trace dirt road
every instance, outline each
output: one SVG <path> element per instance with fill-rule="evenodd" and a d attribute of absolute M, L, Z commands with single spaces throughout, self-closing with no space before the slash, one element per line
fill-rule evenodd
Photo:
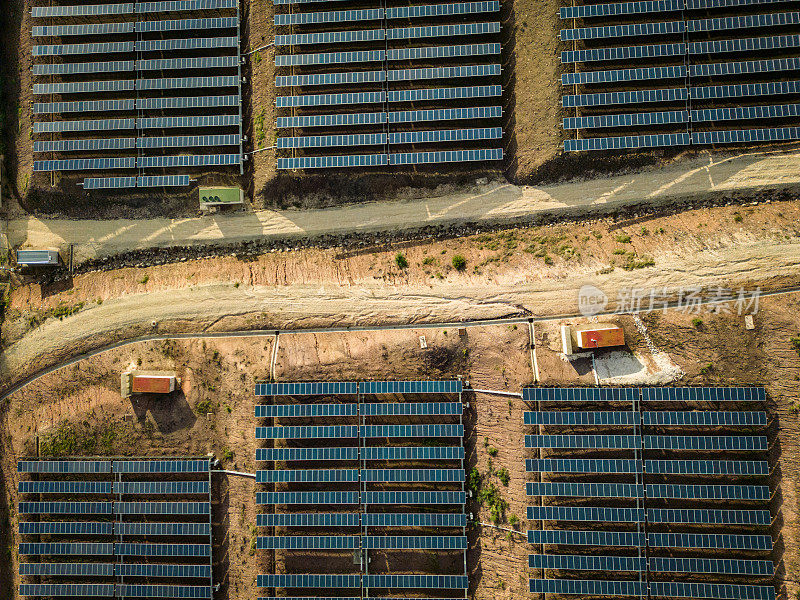
<path fill-rule="evenodd" d="M 711 153 L 663 167 L 615 177 L 539 187 L 521 187 L 500 183 L 490 183 L 466 192 L 402 201 L 358 204 L 328 209 L 301 211 L 261 211 L 193 218 L 98 221 L 28 218 L 13 219 L 9 224 L 8 235 L 11 246 L 61 247 L 73 244 L 76 264 L 91 258 L 106 256 L 134 249 L 192 244 L 231 243 L 250 239 L 279 238 L 418 228 L 422 226 L 474 221 L 497 222 L 510 221 L 541 213 L 578 213 L 594 209 L 641 202 L 659 204 L 672 202 L 679 198 L 800 186 L 800 150 L 789 153 L 753 153 L 734 156 Z"/>

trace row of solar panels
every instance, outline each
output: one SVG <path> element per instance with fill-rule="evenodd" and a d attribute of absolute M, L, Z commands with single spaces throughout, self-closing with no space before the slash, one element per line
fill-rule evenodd
<path fill-rule="evenodd" d="M 528 543 L 535 544 L 627 547 L 641 547 L 646 543 L 649 547 L 714 549 L 737 550 L 770 551 L 773 545 L 772 536 L 766 535 L 671 533 L 647 533 L 615 531 L 567 530 L 544 530 L 536 529 L 527 531 Z"/>
<path fill-rule="evenodd" d="M 647 460 L 643 461 L 636 459 L 565 459 L 561 458 L 553 459 L 525 459 L 527 472 L 589 473 L 632 473 L 696 475 L 761 476 L 769 474 L 769 463 L 765 461 L 711 460 Z"/>
<path fill-rule="evenodd" d="M 576 570 L 629 571 L 641 572 L 647 570 L 658 572 L 702 573 L 716 573 L 730 575 L 743 575 L 766 576 L 774 575 L 774 564 L 767 560 L 737 559 L 679 558 L 652 557 L 648 559 L 643 557 L 602 556 L 551 554 L 529 554 L 529 567 L 541 569 Z"/>
<path fill-rule="evenodd" d="M 428 46 L 381 50 L 348 51 L 324 53 L 275 55 L 275 67 L 293 67 L 340 64 L 374 62 L 462 58 L 472 56 L 484 56 L 500 54 L 502 45 L 495 43 L 445 46 Z"/>
<path fill-rule="evenodd" d="M 769 486 L 744 485 L 701 485 L 679 484 L 649 484 L 599 483 L 551 482 L 526 482 L 526 494 L 534 496 L 569 497 L 640 498 L 645 497 L 652 499 L 722 500 L 755 501 L 767 501 L 771 498 Z"/>
<path fill-rule="evenodd" d="M 446 130 L 430 130 L 390 133 L 355 134 L 293 137 L 277 137 L 277 148 L 306 148 L 360 146 L 395 144 L 440 143 L 447 142 L 473 141 L 502 138 L 502 128 L 482 128 Z"/>
<path fill-rule="evenodd" d="M 559 36 L 562 41 L 570 41 L 622 37 L 631 37 L 706 32 L 746 28 L 775 27 L 794 25 L 800 24 L 800 12 L 785 12 L 754 15 L 680 21 L 641 23 L 569 29 L 560 30 Z"/>
<path fill-rule="evenodd" d="M 471 23 L 451 24 L 435 26 L 411 27 L 387 29 L 347 30 L 299 34 L 275 35 L 275 46 L 297 46 L 304 45 L 371 42 L 430 38 L 435 37 L 454 37 L 472 35 L 485 35 L 499 33 L 500 29 L 500 22 L 489 22 L 485 23 Z M 278 60 L 276 56 L 276 65 L 280 66 Z"/>
<path fill-rule="evenodd" d="M 365 113 L 345 113 L 322 115 L 305 115 L 286 117 L 278 117 L 275 125 L 279 128 L 296 128 L 345 126 L 362 125 L 374 125 L 387 123 L 392 124 L 422 122 L 500 118 L 502 114 L 502 106 L 490 106 L 488 107 L 448 108 L 402 111 L 377 112 Z M 384 158 L 381 164 L 385 164 L 388 159 Z"/>
<path fill-rule="evenodd" d="M 209 481 L 183 481 L 115 482 L 79 481 L 21 481 L 18 485 L 18 493 L 47 493 L 70 494 L 145 494 L 149 495 L 180 494 L 209 494 Z"/>
<path fill-rule="evenodd" d="M 281 108 L 313 107 L 318 106 L 364 104 L 381 104 L 385 103 L 434 101 L 464 99 L 496 97 L 503 95 L 501 85 L 488 85 L 486 86 L 475 86 L 440 88 L 426 88 L 407 90 L 380 91 L 324 94 L 290 95 L 276 97 L 276 107 Z"/>
<path fill-rule="evenodd" d="M 239 115 L 207 115 L 203 116 L 165 117 L 142 118 L 136 119 L 130 118 L 116 119 L 59 121 L 34 123 L 34 134 L 53 133 L 99 131 L 130 129 L 153 129 L 184 128 L 189 129 L 201 127 L 227 127 L 238 126 L 241 121 Z"/>
<path fill-rule="evenodd" d="M 257 576 L 257 587 L 333 588 L 355 588 L 362 587 L 377 588 L 458 589 L 467 589 L 469 584 L 467 575 L 424 575 L 420 574 L 404 575 L 317 574 L 264 574 Z"/>
<path fill-rule="evenodd" d="M 564 108 L 598 106 L 624 104 L 636 104 L 658 102 L 673 102 L 684 101 L 690 98 L 696 100 L 748 97 L 787 94 L 797 94 L 800 90 L 800 81 L 769 82 L 750 84 L 719 85 L 685 88 L 673 88 L 567 95 L 562 96 L 562 104 Z"/>
<path fill-rule="evenodd" d="M 237 28 L 239 24 L 238 17 L 221 17 L 217 18 L 208 18 L 112 23 L 93 23 L 73 25 L 33 26 L 32 31 L 32 37 L 53 37 L 125 34 L 139 32 L 143 33 L 175 31 Z"/>
<path fill-rule="evenodd" d="M 446 4 L 420 5 L 380 8 L 358 9 L 318 12 L 294 12 L 274 15 L 274 26 L 283 26 L 352 22 L 377 21 L 387 19 L 425 18 L 496 12 L 500 11 L 500 4 L 498 0 L 483 0 L 474 2 L 462 2 Z"/>
<path fill-rule="evenodd" d="M 759 60 L 693 64 L 687 66 L 679 65 L 593 71 L 584 71 L 562 74 L 562 85 L 571 85 L 601 83 L 615 83 L 620 82 L 685 78 L 687 74 L 691 77 L 702 77 L 753 74 L 794 70 L 800 69 L 800 58 L 792 57 Z"/>
<path fill-rule="evenodd" d="M 156 544 L 123 542 L 115 543 L 82 543 L 73 542 L 69 543 L 19 543 L 19 555 L 71 555 L 78 556 L 85 555 L 90 556 L 101 555 L 166 557 L 207 557 L 211 555 L 211 546 L 207 544 Z"/>
<path fill-rule="evenodd" d="M 765 128 L 738 130 L 696 131 L 691 133 L 606 137 L 575 139 L 565 140 L 564 145 L 565 151 L 650 148 L 654 147 L 741 143 L 800 140 L 800 127 L 784 127 L 782 128 Z"/>
<path fill-rule="evenodd" d="M 763 0 L 685 0 L 641 0 L 631 2 L 592 4 L 560 8 L 560 15 L 562 19 L 584 18 L 668 12 L 676 12 L 686 10 L 703 10 L 717 8 L 729 8 L 743 6 L 764 4 Z M 794 0 L 770 0 L 770 3 L 789 2 Z"/>
<path fill-rule="evenodd" d="M 523 401 L 528 402 L 604 402 L 613 401 L 630 403 L 636 400 L 658 402 L 662 401 L 673 402 L 716 402 L 727 401 L 762 402 L 766 400 L 766 390 L 762 387 L 655 387 L 633 388 L 523 388 Z"/>
<path fill-rule="evenodd" d="M 329 550 L 339 549 L 350 550 L 361 548 L 368 549 L 407 549 L 430 550 L 465 550 L 467 546 L 467 538 L 463 536 L 301 536 L 258 536 L 257 541 L 257 548 L 261 550 L 281 549 L 286 550 L 308 550 L 312 549 Z"/>
<path fill-rule="evenodd" d="M 130 149 L 139 148 L 179 148 L 238 145 L 241 139 L 240 134 L 221 134 L 215 135 L 124 138 L 111 138 L 75 139 L 48 141 L 34 141 L 34 152 L 75 152 Z"/>
<path fill-rule="evenodd" d="M 261 513 L 257 515 L 257 525 L 269 527 L 358 527 L 362 526 L 373 527 L 465 527 L 467 523 L 466 514 L 462 513 Z"/>
<path fill-rule="evenodd" d="M 101 522 L 35 521 L 37 522 L 19 522 L 19 531 L 20 535 L 121 535 L 144 536 L 210 536 L 211 528 L 210 523 L 124 523 L 107 521 Z"/>
<path fill-rule="evenodd" d="M 401 402 L 390 402 L 392 403 L 332 404 L 256 405 L 255 410 L 255 416 L 259 418 L 264 417 L 268 418 L 350 416 L 362 415 L 367 416 L 387 416 L 440 415 L 462 415 L 464 405 L 460 402 L 433 402 L 423 403 Z"/>
<path fill-rule="evenodd" d="M 420 424 L 418 425 L 375 425 L 353 426 L 346 425 L 338 426 L 269 426 L 256 428 L 256 439 L 302 439 L 325 438 L 375 438 L 398 437 L 451 437 L 462 438 L 464 434 L 464 427 L 460 424 Z"/>
<path fill-rule="evenodd" d="M 762 411 L 745 411 L 739 412 L 721 411 L 557 411 L 523 412 L 524 425 L 565 426 L 611 426 L 634 425 L 655 426 L 743 426 L 754 427 L 767 425 L 767 413 Z"/>
<path fill-rule="evenodd" d="M 606 48 L 599 48 L 565 51 L 561 53 L 561 63 L 568 63 L 602 61 L 620 61 L 636 59 L 703 54 L 711 54 L 741 52 L 751 52 L 763 50 L 776 50 L 800 47 L 800 42 L 796 36 L 788 35 L 766 37 L 708 41 L 704 42 L 678 43 Z"/>
<path fill-rule="evenodd" d="M 43 17 L 101 16 L 140 13 L 189 11 L 200 10 L 237 9 L 238 0 L 159 0 L 155 1 L 130 3 L 114 3 L 82 5 L 41 6 L 31 8 L 31 13 L 34 18 Z"/>
<path fill-rule="evenodd" d="M 149 585 L 125 584 L 20 584 L 20 596 L 30 596 L 89 597 L 147 598 L 171 598 L 212 599 L 212 588 L 208 586 Z"/>
<path fill-rule="evenodd" d="M 210 515 L 211 507 L 208 502 L 88 502 L 78 502 L 52 501 L 50 502 L 19 502 L 18 507 L 19 514 L 100 514 L 129 515 L 133 514 L 148 515 Z"/>
<path fill-rule="evenodd" d="M 276 87 L 293 87 L 371 83 L 441 79 L 466 78 L 497 76 L 501 74 L 501 65 L 497 64 L 471 65 L 409 69 L 394 69 L 375 71 L 364 71 L 329 73 L 319 73 L 303 75 L 284 75 L 276 76 L 275 83 Z M 431 51 L 425 50 L 426 54 Z"/>
<path fill-rule="evenodd" d="M 459 460 L 465 457 L 463 446 L 377 446 L 361 447 L 354 446 L 350 447 L 294 448 L 256 448 L 256 461 L 342 461 L 365 460 Z"/>
<path fill-rule="evenodd" d="M 211 577 L 211 566 L 207 564 L 159 564 L 97 563 L 20 563 L 18 573 L 22 576 L 72 576 L 115 577 L 206 578 Z"/>
<path fill-rule="evenodd" d="M 114 177 L 88 178 L 84 179 L 82 183 L 83 189 L 118 189 L 138 187 L 146 188 L 159 187 L 169 187 L 186 186 L 190 184 L 192 180 L 188 175 L 167 175 L 165 176 Z"/>
<path fill-rule="evenodd" d="M 529 584 L 529 592 L 539 594 L 543 593 L 569 595 L 626 596 L 647 596 L 679 598 L 712 598 L 716 600 L 775 600 L 776 595 L 774 587 L 720 583 L 654 582 L 644 583 L 636 580 L 626 581 L 559 579 L 530 579 Z"/>
<path fill-rule="evenodd" d="M 47 45 L 32 46 L 30 54 L 34 57 L 61 56 L 124 53 L 187 50 L 199 50 L 225 48 L 238 48 L 239 42 L 237 37 L 218 37 L 216 38 L 186 38 L 147 40 L 124 42 L 113 42 Z"/>
<path fill-rule="evenodd" d="M 366 482 L 373 483 L 396 482 L 464 482 L 465 473 L 463 469 L 285 469 L 283 470 L 258 470 L 256 474 L 256 483 L 300 483 Z"/>
<path fill-rule="evenodd" d="M 441 505 L 463 505 L 466 501 L 466 492 L 460 491 L 366 491 L 359 496 L 359 492 L 256 492 L 256 503 L 260 505 L 291 505 L 298 504 L 321 505 L 395 504 L 400 505 L 418 505 L 422 504 Z"/>
<path fill-rule="evenodd" d="M 749 451 L 768 450 L 769 444 L 766 436 L 699 436 L 635 435 L 525 435 L 525 448 L 571 448 L 594 449 L 631 449 L 635 448 L 672 450 L 727 451 Z"/>
<path fill-rule="evenodd" d="M 241 161 L 241 154 L 226 154 L 224 155 L 189 155 L 116 158 L 102 158 L 51 160 L 34 161 L 34 172 L 101 170 L 129 169 L 155 167 L 186 167 L 238 165 Z"/>
<path fill-rule="evenodd" d="M 434 164 L 503 160 L 503 149 L 496 149 L 480 149 L 390 154 L 345 155 L 331 156 L 318 156 L 287 158 L 278 158 L 277 169 L 299 169 L 320 168 L 363 167 L 395 165 Z"/>
<path fill-rule="evenodd" d="M 582 117 L 566 117 L 563 124 L 565 129 L 600 128 L 646 125 L 686 123 L 691 122 L 713 122 L 725 120 L 743 120 L 769 118 L 773 119 L 778 118 L 797 117 L 800 113 L 800 104 L 745 106 L 729 108 L 704 109 L 688 111 L 675 111 L 640 113 L 627 113 L 607 115 L 597 115 Z"/>
<path fill-rule="evenodd" d="M 641 523 L 647 521 L 651 523 L 727 525 L 748 525 L 769 526 L 771 522 L 771 513 L 767 510 L 717 509 L 656 509 L 579 506 L 528 506 L 527 511 L 527 519 L 533 520 L 584 521 L 596 523 L 618 522 Z"/>
<path fill-rule="evenodd" d="M 255 396 L 300 395 L 369 394 L 416 394 L 420 393 L 437 394 L 460 394 L 464 388 L 461 380 L 446 380 L 434 381 L 376 381 L 354 382 L 312 382 L 290 383 L 267 383 L 255 384 Z"/>
<path fill-rule="evenodd" d="M 210 461 L 206 459 L 156 459 L 152 460 L 19 460 L 17 466 L 17 472 L 22 473 L 163 473 L 202 473 L 210 471 Z"/>

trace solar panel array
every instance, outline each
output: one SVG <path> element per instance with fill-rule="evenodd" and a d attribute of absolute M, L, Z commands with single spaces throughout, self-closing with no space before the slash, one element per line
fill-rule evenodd
<path fill-rule="evenodd" d="M 532 411 L 524 413 L 524 422 L 534 433 L 526 435 L 526 470 L 533 477 L 525 486 L 534 503 L 527 510 L 529 543 L 535 548 L 528 561 L 535 578 L 530 580 L 530 592 L 563 595 L 774 599 L 770 498 L 766 401 L 764 388 L 527 388 L 522 394 Z"/>
<path fill-rule="evenodd" d="M 499 0 L 484 0 L 425 5 L 372 8 L 349 8 L 350 0 L 331 6 L 310 4 L 304 0 L 273 0 L 277 10 L 273 21 L 279 32 L 275 37 L 276 85 L 278 169 L 299 169 L 402 166 L 477 161 L 498 161 L 502 159 L 502 105 Z M 413 109 L 428 109 L 430 119 L 394 119 L 392 115 Z"/>
<path fill-rule="evenodd" d="M 467 589 L 464 435 L 461 381 L 385 381 L 377 382 L 332 382 L 257 384 L 255 392 L 261 403 L 255 407 L 256 418 L 268 420 L 256 430 L 256 440 L 263 440 L 256 452 L 259 515 L 257 549 L 281 553 L 274 561 L 284 573 L 258 576 L 258 588 L 273 588 L 263 594 L 271 598 L 291 593 L 276 588 L 318 588 L 318 597 L 329 597 L 329 588 L 361 588 L 361 597 L 370 598 L 371 588 L 382 588 L 382 595 L 404 595 L 406 590 L 416 590 L 415 597 L 424 600 L 444 589 L 453 598 L 466 597 Z M 435 552 L 458 572 L 443 575 L 440 567 L 429 573 L 421 554 Z M 331 556 L 329 573 L 307 574 L 306 558 Z"/>
<path fill-rule="evenodd" d="M 202 1 L 151 2 L 32 7 L 34 98 L 33 110 L 34 172 L 46 175 L 54 186 L 62 174 L 67 182 L 79 184 L 86 190 L 187 186 L 211 167 L 225 169 L 236 166 L 242 174 L 241 86 L 238 1 L 206 0 Z M 182 154 L 181 160 L 162 160 L 166 147 Z"/>
<path fill-rule="evenodd" d="M 631 2 L 570 4 L 559 11 L 564 24 L 559 37 L 569 45 L 560 56 L 567 72 L 562 74 L 565 140 L 565 151 L 636 149 L 658 147 L 786 141 L 800 139 L 795 106 L 799 95 L 795 80 L 800 69 L 800 13 L 790 4 L 741 1 L 677 2 L 673 0 L 638 0 Z"/>
<path fill-rule="evenodd" d="M 212 538 L 210 461 L 206 458 L 163 458 L 159 459 L 19 460 L 17 468 L 20 478 L 18 486 L 20 596 L 33 597 L 39 596 L 212 598 Z"/>

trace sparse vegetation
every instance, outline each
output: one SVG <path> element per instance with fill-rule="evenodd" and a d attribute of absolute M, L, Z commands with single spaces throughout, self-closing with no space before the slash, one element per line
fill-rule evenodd
<path fill-rule="evenodd" d="M 212 412 L 212 406 L 211 401 L 207 399 L 203 399 L 198 401 L 195 405 L 195 410 L 198 414 L 203 415 L 207 414 Z"/>
<path fill-rule="evenodd" d="M 791 338 L 790 337 L 790 342 L 792 346 L 792 347 L 800 356 L 800 334 L 798 334 L 798 335 Z"/>
<path fill-rule="evenodd" d="M 73 456 L 106 455 L 111 454 L 114 448 L 114 443 L 118 436 L 117 427 L 113 422 L 103 423 L 90 428 L 87 421 L 80 425 L 76 425 L 68 423 L 62 423 L 55 432 L 45 436 L 40 443 L 40 452 L 42 456 L 60 457 Z"/>
<path fill-rule="evenodd" d="M 493 457 L 497 456 L 498 452 L 498 449 L 492 446 L 487 449 L 488 454 L 492 457 Z"/>
<path fill-rule="evenodd" d="M 631 243 L 631 238 L 629 235 L 625 234 L 620 234 L 615 237 L 615 241 L 619 243 L 627 244 Z"/>
<path fill-rule="evenodd" d="M 452 257 L 452 267 L 458 271 L 462 271 L 466 268 L 467 262 L 464 256 L 459 254 L 457 254 Z"/>
<path fill-rule="evenodd" d="M 703 320 L 699 317 L 694 317 L 691 321 L 692 326 L 697 329 L 698 329 L 702 328 L 703 324 Z"/>
<path fill-rule="evenodd" d="M 543 258 L 546 265 L 552 265 L 554 261 L 553 260 L 549 255 L 545 254 Z"/>
<path fill-rule="evenodd" d="M 516 529 L 519 523 L 519 519 L 515 514 L 511 514 L 508 520 L 510 525 L 514 528 Z"/>
<path fill-rule="evenodd" d="M 713 363 L 708 363 L 708 364 L 700 369 L 700 373 L 703 375 L 707 375 L 711 373 L 714 369 L 714 367 Z"/>
<path fill-rule="evenodd" d="M 149 280 L 149 276 L 146 272 L 140 281 L 139 279 L 139 283 L 143 285 L 146 284 Z"/>
<path fill-rule="evenodd" d="M 733 218 L 734 222 L 739 223 L 741 223 L 743 219 L 742 215 L 738 212 L 733 212 L 734 216 Z"/>
<path fill-rule="evenodd" d="M 496 471 L 496 475 L 503 485 L 507 487 L 510 481 L 510 475 L 506 467 L 503 467 Z"/>
<path fill-rule="evenodd" d="M 48 316 L 52 316 L 57 318 L 60 320 L 71 315 L 76 313 L 81 310 L 84 306 L 84 302 L 80 302 L 74 305 L 68 305 L 61 303 L 55 308 L 48 311 Z"/>
<path fill-rule="evenodd" d="M 401 253 L 397 253 L 395 256 L 395 264 L 401 269 L 406 269 L 408 266 L 408 261 L 406 257 Z"/>

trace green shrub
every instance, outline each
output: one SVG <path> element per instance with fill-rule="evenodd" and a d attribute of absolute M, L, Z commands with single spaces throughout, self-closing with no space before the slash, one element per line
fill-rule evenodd
<path fill-rule="evenodd" d="M 401 269 L 404 269 L 408 267 L 408 262 L 405 256 L 401 253 L 397 253 L 395 257 L 395 262 L 397 266 Z"/>
<path fill-rule="evenodd" d="M 466 268 L 467 262 L 463 255 L 458 254 L 453 256 L 452 261 L 452 266 L 458 271 L 462 271 Z"/>
<path fill-rule="evenodd" d="M 510 479 L 510 475 L 507 468 L 503 467 L 497 471 L 496 474 L 498 478 L 502 483 L 506 488 L 509 484 Z"/>
<path fill-rule="evenodd" d="M 700 329 L 703 325 L 703 320 L 699 317 L 694 317 L 691 321 L 692 325 L 697 329 Z"/>
<path fill-rule="evenodd" d="M 493 457 L 497 456 L 498 452 L 498 449 L 494 447 L 489 447 L 487 450 L 488 454 Z"/>
<path fill-rule="evenodd" d="M 629 235 L 625 234 L 620 234 L 615 237 L 615 240 L 619 243 L 631 243 L 631 238 Z"/>
<path fill-rule="evenodd" d="M 198 414 L 204 415 L 208 413 L 212 412 L 212 408 L 211 401 L 207 399 L 199 400 L 195 405 L 195 409 Z"/>

